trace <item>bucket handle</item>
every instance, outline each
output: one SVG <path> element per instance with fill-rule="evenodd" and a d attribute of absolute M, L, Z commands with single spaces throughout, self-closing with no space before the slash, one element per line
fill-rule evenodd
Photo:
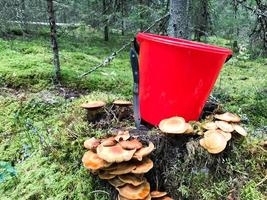
<path fill-rule="evenodd" d="M 139 93 L 139 57 L 138 59 L 139 51 L 139 45 L 136 40 L 136 38 L 135 37 L 132 46 L 130 50 L 130 59 L 133 75 L 133 81 L 134 79 L 133 88 L 133 95 L 134 111 L 134 115 L 135 125 L 137 129 L 139 129 L 141 124 L 140 110 Z"/>

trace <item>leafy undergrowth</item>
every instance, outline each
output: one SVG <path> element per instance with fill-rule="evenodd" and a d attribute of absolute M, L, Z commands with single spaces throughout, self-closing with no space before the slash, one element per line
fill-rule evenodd
<path fill-rule="evenodd" d="M 61 35 L 59 39 L 63 80 L 61 88 L 52 86 L 52 64 L 49 38 L 44 36 L 29 38 L 17 38 L 10 40 L 0 39 L 0 147 L 0 199 L 109 199 L 108 188 L 88 173 L 81 165 L 81 157 L 84 151 L 82 145 L 85 138 L 105 134 L 110 131 L 95 129 L 88 125 L 85 120 L 85 112 L 78 107 L 80 103 L 88 100 L 103 99 L 109 102 L 121 98 L 130 99 L 131 93 L 132 77 L 128 59 L 128 51 L 123 52 L 110 66 L 101 69 L 83 79 L 77 78 L 80 74 L 98 64 L 102 59 L 127 39 L 116 36 L 109 42 L 103 42 L 98 32 L 86 32 L 88 36 L 81 40 L 76 37 Z M 203 167 L 208 158 L 215 158 L 202 152 L 182 163 L 179 159 L 170 171 L 170 176 L 178 183 L 177 192 L 185 199 L 225 199 L 231 191 L 241 199 L 265 199 L 267 190 L 264 183 L 257 186 L 266 174 L 266 162 L 266 151 L 258 145 L 259 141 L 266 139 L 267 111 L 266 93 L 267 86 L 266 59 L 248 60 L 245 56 L 239 55 L 226 64 L 216 84 L 213 96 L 220 101 L 225 109 L 235 112 L 241 115 L 246 127 L 250 130 L 250 136 L 233 150 L 221 164 L 224 170 L 218 169 L 218 173 L 208 173 Z M 192 170 L 192 166 L 201 171 Z M 132 121 L 128 126 L 133 126 Z"/>

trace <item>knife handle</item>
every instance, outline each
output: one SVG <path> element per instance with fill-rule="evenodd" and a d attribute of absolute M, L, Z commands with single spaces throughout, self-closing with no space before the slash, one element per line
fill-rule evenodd
<path fill-rule="evenodd" d="M 138 85 L 139 83 L 139 70 L 138 55 L 134 48 L 131 48 L 130 51 L 130 59 L 132 68 L 133 76 L 134 83 Z M 138 87 L 137 88 L 138 90 Z"/>

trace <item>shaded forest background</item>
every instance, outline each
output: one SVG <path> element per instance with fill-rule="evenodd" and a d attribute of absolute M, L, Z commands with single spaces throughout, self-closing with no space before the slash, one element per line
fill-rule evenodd
<path fill-rule="evenodd" d="M 231 40 L 235 47 L 241 47 L 249 45 L 253 56 L 266 55 L 266 17 L 267 13 L 266 0 L 223 0 L 219 1 L 213 0 L 201 0 L 197 1 L 189 0 L 182 0 L 186 3 L 185 12 L 185 19 L 188 32 L 188 38 L 201 41 L 201 37 L 214 36 L 223 37 Z M 134 35 L 139 31 L 143 31 L 147 27 L 170 10 L 170 0 L 108 0 L 82 0 L 78 1 L 70 0 L 53 0 L 56 20 L 59 27 L 58 34 L 71 34 L 71 29 L 77 27 L 87 27 L 103 31 L 103 39 L 108 40 L 112 33 L 130 34 Z M 2 35 L 6 35 L 11 31 L 16 31 L 26 35 L 37 31 L 45 26 L 48 22 L 47 1 L 41 0 L 15 0 L 11 1 L 5 0 L 0 0 L 0 30 Z M 161 22 L 152 32 L 166 34 L 168 25 L 168 17 Z"/>

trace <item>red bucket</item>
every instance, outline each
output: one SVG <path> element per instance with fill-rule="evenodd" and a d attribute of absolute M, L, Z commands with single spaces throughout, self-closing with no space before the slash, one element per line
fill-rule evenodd
<path fill-rule="evenodd" d="M 184 117 L 186 121 L 194 120 L 198 120 L 207 99 L 213 87 L 223 65 L 232 55 L 232 51 L 228 49 L 186 40 L 151 34 L 140 33 L 136 36 L 140 46 L 139 59 L 139 87 L 140 109 L 141 117 L 144 121 L 157 126 L 161 120 L 167 118 L 174 116 L 180 116 Z"/>

